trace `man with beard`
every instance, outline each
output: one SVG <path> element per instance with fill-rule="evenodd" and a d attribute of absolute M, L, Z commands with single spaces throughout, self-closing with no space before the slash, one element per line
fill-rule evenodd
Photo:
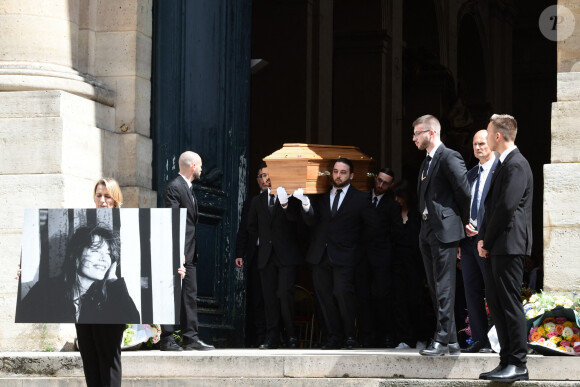
<path fill-rule="evenodd" d="M 391 269 L 391 247 L 390 232 L 394 208 L 398 206 L 390 190 L 394 182 L 394 172 L 389 168 L 381 168 L 376 174 L 372 191 L 367 197 L 377 214 L 380 224 L 376 243 L 365 243 L 366 247 L 364 256 L 357 266 L 355 272 L 355 285 L 358 309 L 358 324 L 359 338 L 362 346 L 368 348 L 382 347 L 395 348 L 397 344 L 394 339 L 391 312 L 393 308 L 390 299 L 392 282 L 390 273 Z"/>
<path fill-rule="evenodd" d="M 313 200 L 312 206 L 307 206 L 308 198 L 303 195 L 301 189 L 296 190 L 293 196 L 303 201 L 304 209 L 309 212 L 303 213 L 305 223 L 312 227 L 313 232 L 306 260 L 311 265 L 314 290 L 320 306 L 322 319 L 326 328 L 327 337 L 322 349 L 338 349 L 344 345 L 348 350 L 359 346 L 355 336 L 355 291 L 353 281 L 355 267 L 364 252 L 362 244 L 362 236 L 376 231 L 378 227 L 378 219 L 366 194 L 358 190 L 350 184 L 354 174 L 352 161 L 340 157 L 334 164 L 332 172 L 333 186 L 330 191 Z M 372 236 L 367 238 L 364 240 L 372 240 Z"/>
<path fill-rule="evenodd" d="M 266 326 L 264 306 L 261 283 L 258 270 L 257 259 L 257 252 L 258 238 L 256 234 L 249 234 L 247 227 L 247 223 L 248 215 L 251 203 L 258 195 L 247 198 L 243 205 L 241 217 L 236 239 L 236 255 L 235 264 L 237 268 L 246 268 L 247 277 L 246 282 L 246 345 L 250 347 L 258 346 L 264 343 L 266 339 Z M 257 182 L 261 193 L 271 188 L 271 184 L 266 163 L 262 161 L 259 167 L 257 175 Z"/>
<path fill-rule="evenodd" d="M 419 354 L 428 356 L 459 355 L 460 351 L 457 336 L 454 314 L 456 279 L 456 264 L 459 241 L 465 237 L 464 226 L 468 223 L 469 217 L 470 193 L 464 161 L 459 153 L 448 148 L 440 140 L 441 127 L 439 122 L 433 115 L 423 115 L 413 122 L 413 139 L 418 149 L 426 151 L 427 155 L 422 164 L 418 179 L 417 192 L 419 200 L 419 211 L 422 217 L 419 241 L 428 284 L 435 313 L 437 325 L 432 343 L 425 349 L 421 350 Z"/>
<path fill-rule="evenodd" d="M 192 181 L 200 179 L 202 168 L 202 160 L 198 154 L 187 150 L 179 156 L 179 175 L 168 184 L 163 194 L 164 208 L 187 208 L 184 257 L 186 273 L 182 283 L 180 322 L 181 334 L 183 338 L 182 348 L 174 340 L 174 327 L 170 325 L 162 325 L 160 349 L 164 351 L 199 350 L 210 350 L 215 348 L 205 343 L 199 338 L 198 329 L 197 296 L 197 287 L 196 268 L 198 260 L 198 255 L 196 239 L 196 228 L 199 216 L 198 203 L 192 189 Z"/>

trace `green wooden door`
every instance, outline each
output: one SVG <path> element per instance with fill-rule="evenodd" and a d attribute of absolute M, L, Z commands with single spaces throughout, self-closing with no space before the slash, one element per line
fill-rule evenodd
<path fill-rule="evenodd" d="M 234 268 L 235 237 L 239 215 L 246 191 L 247 173 L 249 117 L 250 45 L 251 0 L 155 0 L 153 11 L 152 121 L 154 188 L 158 193 L 158 207 L 162 206 L 162 193 L 166 185 L 178 172 L 178 157 L 184 150 L 191 150 L 199 153 L 203 160 L 202 179 L 194 186 L 200 206 L 199 230 L 197 235 L 199 247 L 198 285 L 200 336 L 218 347 L 241 347 L 243 343 L 244 287 L 242 274 Z"/>

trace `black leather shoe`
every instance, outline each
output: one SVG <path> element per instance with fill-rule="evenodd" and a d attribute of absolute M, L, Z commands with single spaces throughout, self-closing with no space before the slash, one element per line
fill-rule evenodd
<path fill-rule="evenodd" d="M 421 355 L 428 356 L 439 356 L 448 355 L 449 351 L 448 346 L 435 341 L 431 344 L 431 345 L 424 349 L 419 352 Z"/>
<path fill-rule="evenodd" d="M 279 347 L 278 343 L 277 343 L 273 341 L 266 341 L 266 342 L 259 346 L 258 348 L 261 349 L 276 349 Z"/>
<path fill-rule="evenodd" d="M 182 351 L 183 349 L 174 341 L 169 341 L 161 343 L 160 348 L 161 351 Z"/>
<path fill-rule="evenodd" d="M 449 343 L 448 346 L 449 355 L 452 356 L 459 356 L 461 353 L 461 349 L 459 345 L 459 343 Z"/>
<path fill-rule="evenodd" d="M 505 367 L 505 366 L 501 364 L 499 365 L 491 371 L 486 372 L 482 373 L 479 375 L 479 379 L 483 380 L 487 380 L 488 376 L 492 374 L 494 374 L 504 369 Z"/>
<path fill-rule="evenodd" d="M 479 351 L 479 353 L 492 353 L 494 352 L 492 348 L 490 346 L 486 346 L 482 348 Z"/>
<path fill-rule="evenodd" d="M 292 336 L 288 338 L 287 343 L 287 348 L 292 349 L 294 349 L 299 348 L 300 344 L 298 339 L 296 337 L 292 337 Z"/>
<path fill-rule="evenodd" d="M 345 348 L 347 349 L 351 349 L 358 348 L 359 346 L 359 344 L 357 340 L 353 337 L 347 337 L 346 341 L 345 342 Z"/>
<path fill-rule="evenodd" d="M 321 349 L 326 350 L 337 349 L 341 349 L 342 347 L 341 343 L 338 341 L 330 340 L 332 341 L 328 341 L 323 345 L 322 345 Z"/>
<path fill-rule="evenodd" d="M 183 345 L 183 349 L 187 351 L 196 350 L 202 351 L 215 349 L 215 347 L 211 345 L 204 343 L 202 340 L 198 339 L 193 340 L 193 341 Z"/>
<path fill-rule="evenodd" d="M 471 345 L 466 348 L 462 349 L 461 350 L 462 353 L 478 353 L 483 349 L 489 349 L 491 353 L 491 349 L 487 343 L 480 341 L 474 341 Z"/>
<path fill-rule="evenodd" d="M 491 373 L 491 374 L 487 376 L 487 380 L 495 381 L 500 382 L 511 383 L 517 381 L 525 380 L 529 380 L 529 375 L 526 366 L 517 366 L 508 364 L 505 368 L 495 373 Z"/>

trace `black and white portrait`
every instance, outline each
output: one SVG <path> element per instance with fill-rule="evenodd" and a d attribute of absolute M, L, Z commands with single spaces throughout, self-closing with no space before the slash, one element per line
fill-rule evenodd
<path fill-rule="evenodd" d="M 177 270 L 183 258 L 185 223 L 185 210 L 169 209 L 37 209 L 25 211 L 23 232 L 21 272 L 16 315 L 16 322 L 69 323 L 144 323 L 173 324 L 179 320 L 179 306 L 181 283 Z"/>

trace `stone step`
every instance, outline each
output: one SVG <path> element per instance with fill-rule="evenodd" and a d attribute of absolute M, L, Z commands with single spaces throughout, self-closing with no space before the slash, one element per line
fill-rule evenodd
<path fill-rule="evenodd" d="M 201 352 L 196 351 L 178 352 L 140 351 L 122 352 L 123 375 L 128 385 L 142 386 L 155 385 L 162 386 L 186 380 L 188 385 L 236 386 L 267 385 L 309 386 L 315 383 L 327 383 L 332 386 L 338 379 L 343 383 L 359 383 L 364 379 L 364 385 L 382 386 L 397 385 L 405 386 L 416 380 L 421 386 L 438 379 L 437 386 L 462 386 L 466 383 L 488 383 L 477 380 L 480 373 L 493 369 L 499 362 L 498 354 L 464 354 L 460 356 L 428 357 L 421 356 L 416 349 L 400 350 L 290 350 L 218 349 L 213 351 Z M 44 353 L 39 352 L 19 353 L 0 353 L 1 367 L 0 371 L 1 385 L 22 385 L 18 384 L 4 384 L 25 380 L 34 385 L 35 380 L 51 381 L 60 378 L 70 384 L 55 384 L 76 386 L 80 381 L 82 386 L 82 363 L 78 352 L 66 352 Z M 548 385 L 544 383 L 558 381 L 559 385 L 569 385 L 580 386 L 580 358 L 571 356 L 551 357 L 531 354 L 528 358 L 528 366 L 532 385 Z"/>
<path fill-rule="evenodd" d="M 513 384 L 496 383 L 480 380 L 456 379 L 452 380 L 432 379 L 391 379 L 369 378 L 242 378 L 174 378 L 123 378 L 122 387 L 269 387 L 273 386 L 280 387 L 332 387 L 337 386 L 356 387 L 456 387 L 489 386 L 493 387 L 510 386 Z M 70 378 L 0 378 L 0 387 L 86 387 L 84 379 L 80 377 Z M 580 387 L 580 381 L 526 381 L 517 383 L 517 387 Z"/>

